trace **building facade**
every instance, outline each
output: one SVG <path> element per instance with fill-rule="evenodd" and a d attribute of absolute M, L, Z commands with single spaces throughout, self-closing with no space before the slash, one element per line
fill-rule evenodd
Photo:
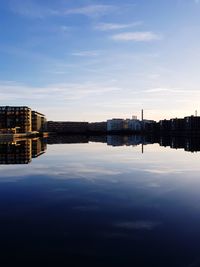
<path fill-rule="evenodd" d="M 36 131 L 41 132 L 46 130 L 46 120 L 45 115 L 36 111 L 32 111 L 32 131 Z"/>
<path fill-rule="evenodd" d="M 63 121 L 65 122 L 59 121 L 48 121 L 47 124 L 47 130 L 48 132 L 63 133 L 86 133 L 88 130 L 88 122 L 71 122 Z"/>
<path fill-rule="evenodd" d="M 45 130 L 46 120 L 45 115 L 35 111 L 32 111 L 31 108 L 24 106 L 3 106 L 1 107 L 0 108 L 0 132 L 3 133 L 25 133 L 29 132 L 36 131 L 40 132 Z"/>
<path fill-rule="evenodd" d="M 31 109 L 25 106 L 17 107 L 6 106 L 2 106 L 1 108 L 0 106 L 0 129 L 7 129 L 7 130 L 15 128 L 17 133 L 23 133 L 32 131 Z"/>
<path fill-rule="evenodd" d="M 120 131 L 124 130 L 124 120 L 122 119 L 110 119 L 112 120 L 107 120 L 107 131 Z"/>

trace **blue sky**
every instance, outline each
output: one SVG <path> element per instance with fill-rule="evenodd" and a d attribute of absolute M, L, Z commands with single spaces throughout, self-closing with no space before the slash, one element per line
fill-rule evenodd
<path fill-rule="evenodd" d="M 26 105 L 46 114 L 49 120 L 72 120 L 99 121 L 114 117 L 129 117 L 140 114 L 141 107 L 145 110 L 145 117 L 158 120 L 163 118 L 180 117 L 193 114 L 199 108 L 200 90 L 200 77 L 199 73 L 200 65 L 200 1 L 195 0 L 64 0 L 0 0 L 0 105 Z"/>

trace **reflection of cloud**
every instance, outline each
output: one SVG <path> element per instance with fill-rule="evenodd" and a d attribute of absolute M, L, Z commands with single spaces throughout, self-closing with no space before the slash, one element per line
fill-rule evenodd
<path fill-rule="evenodd" d="M 146 42 L 150 41 L 157 40 L 161 39 L 161 36 L 155 33 L 151 32 L 123 32 L 125 33 L 121 33 L 113 35 L 111 38 L 116 41 L 131 41 L 142 42 Z"/>
<path fill-rule="evenodd" d="M 157 174 L 161 175 L 162 174 L 171 174 L 173 173 L 180 174 L 184 172 L 181 170 L 169 168 L 165 168 L 167 169 L 144 169 L 145 172 Z"/>
<path fill-rule="evenodd" d="M 50 178 L 62 180 L 73 179 L 78 179 L 83 178 L 87 180 L 92 180 L 97 179 L 101 177 L 115 176 L 123 173 L 119 170 L 113 169 L 108 166 L 107 168 L 102 166 L 91 166 L 87 163 L 83 164 L 83 163 L 70 162 L 63 165 L 58 163 L 56 166 L 51 166 L 40 164 L 22 166 L 18 166 L 14 165 L 13 166 L 9 165 L 0 166 L 1 174 L 0 182 L 7 180 L 13 181 L 20 180 L 26 177 L 37 176 L 47 176 Z"/>
<path fill-rule="evenodd" d="M 89 205 L 85 206 L 76 206 L 72 208 L 75 210 L 86 212 L 89 211 L 95 211 L 99 209 L 99 206 Z"/>
<path fill-rule="evenodd" d="M 122 228 L 130 230 L 152 230 L 159 225 L 161 224 L 159 222 L 147 221 L 135 221 L 131 222 L 127 221 L 129 222 L 121 222 L 114 225 L 117 227 Z"/>

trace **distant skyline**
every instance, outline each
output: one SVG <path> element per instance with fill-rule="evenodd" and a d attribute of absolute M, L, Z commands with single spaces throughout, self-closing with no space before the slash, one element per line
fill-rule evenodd
<path fill-rule="evenodd" d="M 140 110 L 144 109 L 145 118 L 158 120 L 163 118 L 180 117 L 194 114 L 196 109 L 200 111 L 199 101 L 200 97 L 200 1 L 194 0 L 75 0 L 0 0 L 0 106 L 7 105 L 25 105 L 45 114 L 49 120 L 63 120 L 100 121 L 115 117 L 129 118 L 133 115 L 140 117 Z"/>

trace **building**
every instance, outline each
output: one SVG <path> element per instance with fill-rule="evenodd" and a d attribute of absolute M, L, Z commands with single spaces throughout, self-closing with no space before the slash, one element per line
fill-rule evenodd
<path fill-rule="evenodd" d="M 88 122 L 71 122 L 53 121 L 48 121 L 47 124 L 47 130 L 48 132 L 63 133 L 78 133 L 76 134 L 83 133 L 87 133 L 88 131 Z"/>
<path fill-rule="evenodd" d="M 107 120 L 107 131 L 123 131 L 124 129 L 124 120 L 122 119 L 110 119 L 112 120 Z"/>
<path fill-rule="evenodd" d="M 171 131 L 171 121 L 169 120 L 160 120 L 159 123 L 159 129 L 161 132 L 168 133 Z"/>
<path fill-rule="evenodd" d="M 24 133 L 29 132 L 36 131 L 40 132 L 45 130 L 46 122 L 46 120 L 45 115 L 35 111 L 32 111 L 31 108 L 24 106 L 4 106 L 0 107 L 0 132 L 3 133 Z"/>
<path fill-rule="evenodd" d="M 16 132 L 20 133 L 31 132 L 32 130 L 32 123 L 31 116 L 32 118 L 31 109 L 25 106 L 17 107 L 6 106 L 2 106 L 1 108 L 0 106 L 0 129 L 5 129 L 9 130 L 12 129 L 16 129 Z"/>
<path fill-rule="evenodd" d="M 107 131 L 107 123 L 105 122 L 96 122 L 92 123 L 89 123 L 88 128 L 89 126 L 89 132 L 94 133 L 106 133 Z"/>
<path fill-rule="evenodd" d="M 140 121 L 136 119 L 132 119 L 128 121 L 128 129 L 132 131 L 139 132 L 141 131 L 141 121 Z"/>
<path fill-rule="evenodd" d="M 184 119 L 174 118 L 176 119 L 172 119 L 170 120 L 171 124 L 171 131 L 174 132 L 183 132 L 185 129 L 185 119 Z"/>
<path fill-rule="evenodd" d="M 184 118 L 185 124 L 185 130 L 188 131 L 195 132 L 193 131 L 198 132 L 200 132 L 200 117 L 198 116 L 189 116 Z"/>
<path fill-rule="evenodd" d="M 32 131 L 36 131 L 41 132 L 46 130 L 46 120 L 45 115 L 40 113 L 36 111 L 32 111 Z"/>

